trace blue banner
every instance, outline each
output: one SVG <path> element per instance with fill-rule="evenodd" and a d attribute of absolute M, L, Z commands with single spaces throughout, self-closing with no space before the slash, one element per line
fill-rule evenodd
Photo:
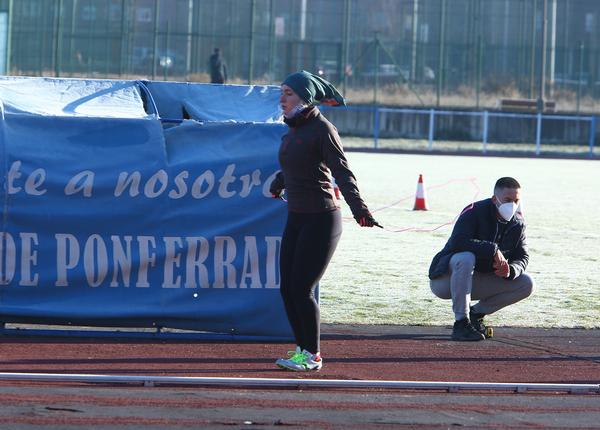
<path fill-rule="evenodd" d="M 285 126 L 279 123 L 204 123 L 188 121 L 165 130 L 156 118 L 111 118 L 6 114 L 1 122 L 0 165 L 4 170 L 0 195 L 3 211 L 0 246 L 0 320 L 63 324 L 118 326 L 160 326 L 240 335 L 284 337 L 291 335 L 279 293 L 278 257 L 286 210 L 284 202 L 269 197 L 268 186 L 278 168 L 277 151 Z"/>

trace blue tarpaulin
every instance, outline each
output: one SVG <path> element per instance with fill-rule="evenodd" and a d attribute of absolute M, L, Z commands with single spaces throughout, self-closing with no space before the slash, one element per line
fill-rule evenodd
<path fill-rule="evenodd" d="M 281 115 L 278 103 L 280 92 L 279 88 L 271 86 L 261 86 L 205 84 L 204 85 L 180 83 L 160 82 L 147 82 L 146 84 L 154 99 L 161 117 L 171 119 L 179 119 L 187 117 L 201 121 L 263 122 L 269 123 L 278 122 Z"/>
<path fill-rule="evenodd" d="M 0 167 L 3 171 L 0 198 L 3 205 L 0 247 L 0 321 L 111 326 L 158 326 L 251 336 L 284 337 L 291 335 L 279 293 L 278 257 L 286 209 L 284 202 L 271 198 L 267 188 L 278 166 L 276 153 L 286 126 L 277 121 L 277 87 L 250 88 L 193 84 L 146 83 L 144 91 L 137 82 L 21 78 L 0 80 L 0 100 L 3 106 L 0 127 Z M 164 106 L 187 106 L 193 117 L 165 130 L 159 117 L 143 110 L 149 98 L 168 116 L 177 116 Z"/>

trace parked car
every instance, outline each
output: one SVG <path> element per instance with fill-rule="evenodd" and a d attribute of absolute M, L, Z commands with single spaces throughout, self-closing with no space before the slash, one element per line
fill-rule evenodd
<path fill-rule="evenodd" d="M 377 74 L 380 83 L 387 84 L 405 83 L 410 81 L 410 67 L 406 66 L 399 66 L 395 64 L 380 64 Z M 428 66 L 424 66 L 420 69 L 417 69 L 415 78 L 415 82 L 428 83 L 434 82 L 436 76 L 434 70 Z M 375 80 L 376 72 L 374 67 L 367 70 L 361 74 L 362 77 L 371 81 Z"/>
<path fill-rule="evenodd" d="M 157 48 L 156 55 L 153 55 L 152 48 L 146 47 L 137 47 L 133 49 L 132 64 L 133 72 L 138 73 L 151 74 L 153 69 L 153 59 L 156 63 L 156 70 L 157 74 L 162 75 L 166 73 L 171 74 L 178 74 L 185 73 L 186 67 L 186 62 L 184 56 L 171 49 L 166 50 Z"/>
<path fill-rule="evenodd" d="M 380 64 L 378 70 L 374 67 L 371 68 L 362 73 L 363 77 L 373 81 L 377 77 L 380 83 L 389 84 L 407 82 L 410 76 L 410 73 L 408 68 L 401 67 L 395 64 Z"/>
<path fill-rule="evenodd" d="M 318 75 L 330 81 L 337 82 L 339 79 L 339 70 L 337 61 L 333 60 L 325 60 L 318 63 L 315 68 Z"/>

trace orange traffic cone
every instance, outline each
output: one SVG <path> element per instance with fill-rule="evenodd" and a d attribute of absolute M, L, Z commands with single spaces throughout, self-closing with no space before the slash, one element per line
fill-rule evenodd
<path fill-rule="evenodd" d="M 423 183 L 423 176 L 424 175 L 420 174 L 418 180 L 415 202 L 413 210 L 428 210 L 428 206 L 427 202 L 426 195 Z"/>

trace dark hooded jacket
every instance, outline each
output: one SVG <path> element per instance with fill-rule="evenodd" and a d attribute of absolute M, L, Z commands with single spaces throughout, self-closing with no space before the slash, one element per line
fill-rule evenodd
<path fill-rule="evenodd" d="M 454 226 L 451 236 L 443 249 L 434 257 L 429 270 L 429 279 L 435 279 L 448 273 L 450 259 L 453 254 L 460 252 L 472 252 L 476 257 L 476 263 L 475 270 L 479 272 L 493 272 L 493 258 L 498 248 L 509 262 L 510 273 L 507 279 L 514 279 L 521 275 L 526 269 L 529 259 L 525 235 L 525 224 L 523 218 L 519 212 L 507 223 L 498 222 L 496 206 L 490 197 L 465 208 Z"/>
<path fill-rule="evenodd" d="M 222 84 L 227 81 L 227 67 L 223 58 L 220 53 L 215 52 L 210 56 L 209 63 L 209 67 L 211 79 L 211 83 L 217 83 Z"/>
<path fill-rule="evenodd" d="M 317 107 L 313 106 L 306 109 L 291 119 L 285 119 L 286 124 L 290 127 L 288 132 L 282 137 L 282 141 L 279 151 L 279 160 L 283 174 L 279 176 L 280 188 L 286 188 L 288 203 L 288 210 L 292 212 L 309 213 L 327 212 L 339 208 L 340 204 L 335 195 L 332 183 L 332 175 L 356 219 L 369 213 L 366 205 L 360 196 L 355 177 L 350 169 L 336 128 L 322 115 Z"/>

